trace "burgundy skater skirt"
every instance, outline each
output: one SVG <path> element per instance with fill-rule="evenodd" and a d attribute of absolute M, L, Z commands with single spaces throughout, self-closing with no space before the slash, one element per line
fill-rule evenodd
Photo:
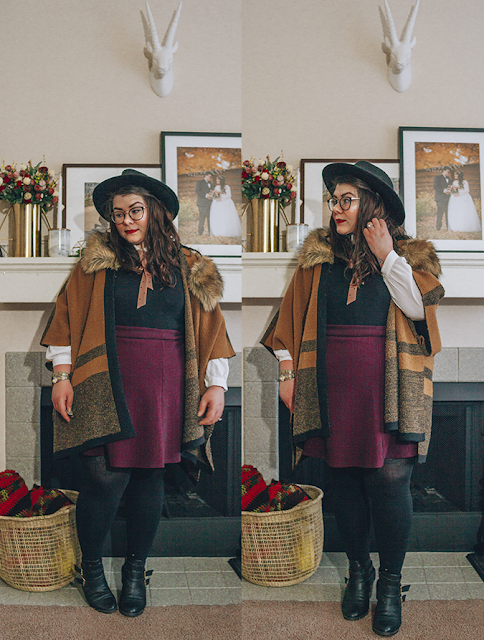
<path fill-rule="evenodd" d="M 111 443 L 85 452 L 86 455 L 106 455 L 110 467 L 161 468 L 166 464 L 180 462 L 181 458 L 180 454 L 184 411 L 184 382 L 185 364 L 183 335 L 181 331 L 138 327 L 116 326 L 116 342 L 120 371 L 127 404 L 136 435 L 135 437 Z"/>
<path fill-rule="evenodd" d="M 384 427 L 384 381 L 386 328 L 382 326 L 342 325 L 328 325 L 326 348 L 327 388 L 331 436 L 327 438 L 312 438 L 305 443 L 304 454 L 309 456 L 323 458 L 330 467 L 349 467 L 378 468 L 382 467 L 386 458 L 404 458 L 417 456 L 417 443 L 398 443 L 396 436 L 385 432 Z"/>

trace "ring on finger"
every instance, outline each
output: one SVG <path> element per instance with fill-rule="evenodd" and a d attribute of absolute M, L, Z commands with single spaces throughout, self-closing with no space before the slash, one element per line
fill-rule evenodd
<path fill-rule="evenodd" d="M 369 222 L 367 225 L 368 229 L 369 228 L 374 226 L 373 223 Z"/>

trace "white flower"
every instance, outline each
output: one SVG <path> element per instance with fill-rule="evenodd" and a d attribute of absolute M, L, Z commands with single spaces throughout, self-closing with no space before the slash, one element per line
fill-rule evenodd
<path fill-rule="evenodd" d="M 264 172 L 261 175 L 261 177 L 263 180 L 267 180 L 269 176 L 270 175 L 266 172 Z"/>
<path fill-rule="evenodd" d="M 291 166 L 293 165 L 287 164 L 286 167 L 288 172 L 292 172 L 293 167 Z"/>
<path fill-rule="evenodd" d="M 258 164 L 258 166 L 263 166 L 264 162 L 264 160 L 263 159 L 259 159 Z"/>
<path fill-rule="evenodd" d="M 270 193 L 270 189 L 266 187 L 262 189 L 262 194 L 264 195 L 268 195 Z"/>
<path fill-rule="evenodd" d="M 30 192 L 26 192 L 24 195 L 24 199 L 26 200 L 30 200 L 32 197 L 32 196 Z"/>
<path fill-rule="evenodd" d="M 0 177 L 0 185 L 4 184 L 3 183 L 3 178 Z"/>
<path fill-rule="evenodd" d="M 45 187 L 46 183 L 44 180 L 40 180 L 39 182 L 39 186 L 44 187 Z"/>
<path fill-rule="evenodd" d="M 297 190 L 297 186 L 295 185 L 293 185 L 291 189 L 291 191 L 296 192 Z"/>
<path fill-rule="evenodd" d="M 20 169 L 20 171 L 25 171 L 27 169 L 27 165 L 25 164 L 21 164 Z"/>
<path fill-rule="evenodd" d="M 258 171 L 257 171 L 252 175 L 256 176 L 260 176 L 260 172 Z"/>
<path fill-rule="evenodd" d="M 50 170 L 49 169 L 48 174 L 51 178 L 54 177 L 55 174 L 53 170 Z"/>
<path fill-rule="evenodd" d="M 52 193 L 53 197 L 57 197 L 59 196 L 59 192 L 58 190 L 54 190 L 53 195 Z"/>
<path fill-rule="evenodd" d="M 31 178 L 29 177 L 25 177 L 23 180 L 23 184 L 27 185 L 31 184 Z"/>

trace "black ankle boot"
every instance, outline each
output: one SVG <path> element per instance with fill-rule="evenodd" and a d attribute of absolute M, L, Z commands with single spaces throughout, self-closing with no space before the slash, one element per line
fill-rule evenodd
<path fill-rule="evenodd" d="M 377 584 L 377 603 L 373 620 L 373 631 L 378 635 L 387 637 L 395 635 L 399 631 L 401 624 L 401 606 L 406 597 L 403 593 L 409 590 L 409 585 L 401 587 L 401 574 L 391 574 L 381 570 Z"/>
<path fill-rule="evenodd" d="M 122 590 L 119 602 L 119 610 L 121 614 L 130 617 L 135 617 L 139 615 L 144 611 L 146 604 L 146 587 L 149 582 L 148 576 L 152 575 L 152 571 L 145 572 L 145 561 L 132 558 L 126 558 L 124 566 L 122 568 Z"/>
<path fill-rule="evenodd" d="M 111 613 L 117 610 L 116 600 L 107 583 L 104 573 L 102 559 L 92 561 L 82 561 L 81 570 L 76 566 L 76 570 L 80 573 L 80 577 L 76 578 L 76 582 L 81 584 L 87 603 L 96 610 L 103 613 Z"/>
<path fill-rule="evenodd" d="M 369 610 L 369 602 L 375 577 L 375 570 L 369 558 L 364 564 L 357 561 L 350 561 L 349 566 L 349 578 L 347 582 L 341 606 L 344 619 L 349 620 L 357 620 L 366 616 Z"/>

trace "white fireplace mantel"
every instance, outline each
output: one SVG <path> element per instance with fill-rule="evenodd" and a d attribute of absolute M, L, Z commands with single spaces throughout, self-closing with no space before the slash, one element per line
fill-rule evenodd
<path fill-rule="evenodd" d="M 243 254 L 242 259 L 243 272 L 242 293 L 242 298 L 279 298 L 283 296 L 297 264 L 297 253 L 293 252 L 267 253 L 252 253 L 248 252 Z M 446 298 L 484 298 L 484 252 L 473 253 L 469 252 L 440 252 L 439 257 L 443 272 L 441 282 L 446 291 Z"/>
<path fill-rule="evenodd" d="M 59 290 L 77 262 L 79 258 L 43 258 L 0 258 L 0 303 L 51 303 L 55 300 Z M 217 257 L 213 259 L 221 272 L 225 285 L 222 302 L 229 303 L 241 303 L 242 275 L 242 261 L 240 257 Z"/>

